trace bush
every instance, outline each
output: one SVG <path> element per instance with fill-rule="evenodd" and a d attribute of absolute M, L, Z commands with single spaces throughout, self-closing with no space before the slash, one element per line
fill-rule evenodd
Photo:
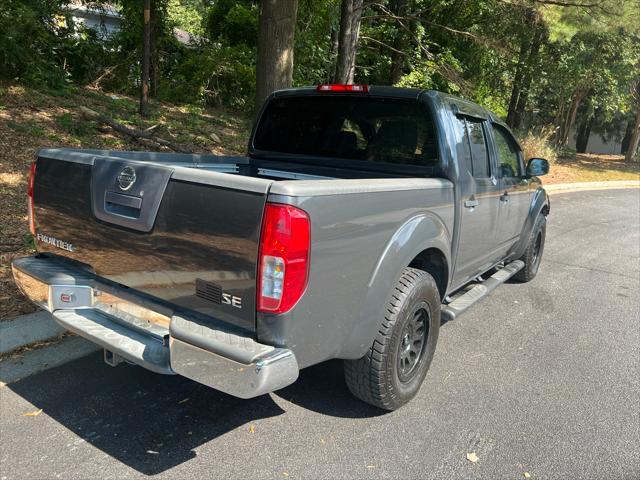
<path fill-rule="evenodd" d="M 217 0 L 209 10 L 204 22 L 209 39 L 213 41 L 220 41 L 228 45 L 233 46 L 244 45 L 250 47 L 256 47 L 258 34 L 258 10 L 257 5 L 248 0 Z"/>
<path fill-rule="evenodd" d="M 0 76 L 35 86 L 61 90 L 73 82 L 81 84 L 88 83 L 103 69 L 106 59 L 105 45 L 94 30 L 87 29 L 80 25 L 74 25 L 69 15 L 60 9 L 61 2 L 54 2 L 46 0 L 5 0 L 0 3 Z"/>
<path fill-rule="evenodd" d="M 253 102 L 255 94 L 255 51 L 242 45 L 234 47 L 223 47 L 219 45 L 210 45 L 201 49 L 185 51 L 183 58 L 176 62 L 174 69 L 162 79 L 158 93 L 160 98 L 170 101 L 184 103 L 197 103 L 203 105 L 225 105 L 241 108 L 253 108 Z"/>
<path fill-rule="evenodd" d="M 83 85 L 91 82 L 95 80 L 110 62 L 111 58 L 103 40 L 98 37 L 97 32 L 93 29 L 88 29 L 81 25 L 74 25 L 74 35 L 61 39 L 61 46 L 58 52 L 58 63 L 65 66 L 66 72 L 68 76 L 75 84 Z"/>
<path fill-rule="evenodd" d="M 525 161 L 534 157 L 543 158 L 549 161 L 550 165 L 556 163 L 558 159 L 558 153 L 551 140 L 554 134 L 554 129 L 546 127 L 541 129 L 533 131 L 530 131 L 523 135 L 520 135 L 520 144 L 523 149 Z"/>
<path fill-rule="evenodd" d="M 65 76 L 63 70 L 56 61 L 56 54 L 61 45 L 60 39 L 55 35 L 53 19 L 56 12 L 49 3 L 41 0 L 3 0 L 0 4 L 0 75 L 6 78 L 17 79 L 29 84 L 35 84 L 55 88 L 61 88 L 65 83 Z"/>

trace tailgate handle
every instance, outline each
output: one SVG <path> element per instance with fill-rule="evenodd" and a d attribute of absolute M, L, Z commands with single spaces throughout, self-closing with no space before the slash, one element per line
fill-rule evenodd
<path fill-rule="evenodd" d="M 138 218 L 140 214 L 140 210 L 142 205 L 142 198 L 140 197 L 120 194 L 115 192 L 107 191 L 105 194 L 105 209 L 107 212 L 132 218 Z"/>
<path fill-rule="evenodd" d="M 108 191 L 110 192 L 106 192 L 105 199 L 106 203 L 110 203 L 137 209 L 140 209 L 142 204 L 142 199 L 143 198 L 129 195 L 125 195 Z"/>

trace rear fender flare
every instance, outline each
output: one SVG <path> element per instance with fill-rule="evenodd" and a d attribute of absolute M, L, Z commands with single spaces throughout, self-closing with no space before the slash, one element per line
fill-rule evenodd
<path fill-rule="evenodd" d="M 438 216 L 431 213 L 423 213 L 410 218 L 401 225 L 394 233 L 386 245 L 381 256 L 376 263 L 373 269 L 367 285 L 367 292 L 356 324 L 353 329 L 349 338 L 344 344 L 341 358 L 350 359 L 356 359 L 362 357 L 370 347 L 383 322 L 385 310 L 393 287 L 401 276 L 403 269 L 409 265 L 415 257 L 425 250 L 433 248 L 442 252 L 446 259 L 449 270 L 449 278 L 451 278 L 450 234 L 446 226 Z"/>

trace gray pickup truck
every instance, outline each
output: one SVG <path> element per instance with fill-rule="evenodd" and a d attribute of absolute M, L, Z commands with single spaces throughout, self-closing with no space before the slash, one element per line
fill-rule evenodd
<path fill-rule="evenodd" d="M 38 254 L 13 261 L 13 274 L 22 291 L 64 327 L 104 347 L 104 361 L 114 366 L 125 360 L 162 374 L 178 374 L 240 398 L 250 398 L 282 388 L 296 381 L 300 369 L 331 359 L 344 359 L 346 384 L 355 396 L 383 409 L 396 410 L 419 391 L 434 354 L 441 321 L 452 320 L 509 278 L 525 282 L 536 276 L 543 249 L 549 201 L 538 177 L 548 172 L 548 162 L 534 157 L 525 165 L 521 148 L 504 124 L 492 113 L 468 101 L 433 91 L 352 85 L 325 85 L 274 92 L 266 101 L 255 122 L 246 157 L 63 149 L 41 149 L 32 167 L 29 188 L 29 219 Z"/>

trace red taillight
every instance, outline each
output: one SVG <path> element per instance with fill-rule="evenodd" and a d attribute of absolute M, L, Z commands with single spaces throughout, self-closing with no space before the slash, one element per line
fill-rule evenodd
<path fill-rule="evenodd" d="M 368 93 L 369 89 L 369 85 L 351 84 L 319 84 L 316 89 L 319 92 L 351 92 Z"/>
<path fill-rule="evenodd" d="M 36 162 L 31 163 L 27 193 L 28 197 L 28 210 L 29 228 L 32 235 L 36 234 L 35 228 L 34 205 L 34 186 L 36 170 Z"/>
<path fill-rule="evenodd" d="M 289 205 L 268 203 L 265 210 L 260 241 L 257 287 L 257 310 L 265 313 L 280 314 L 289 311 L 298 301 L 306 288 L 310 245 L 310 222 L 307 213 L 300 209 Z"/>

